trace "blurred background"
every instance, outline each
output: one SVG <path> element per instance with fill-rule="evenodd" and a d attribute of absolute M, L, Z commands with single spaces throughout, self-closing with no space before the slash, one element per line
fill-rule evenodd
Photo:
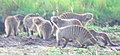
<path fill-rule="evenodd" d="M 45 17 L 47 18 L 45 19 L 49 19 L 52 15 L 53 10 L 54 11 L 58 11 L 58 15 L 62 14 L 60 13 L 69 12 L 73 12 L 81 14 L 81 13 L 90 12 L 94 14 L 94 18 L 93 23 L 95 25 L 101 26 L 102 25 L 106 23 L 104 22 L 108 22 L 112 20 L 120 20 L 120 0 L 0 0 L 0 19 L 4 20 L 5 17 L 10 15 L 21 14 L 25 14 L 25 15 L 29 13 L 38 13 L 40 16 Z"/>

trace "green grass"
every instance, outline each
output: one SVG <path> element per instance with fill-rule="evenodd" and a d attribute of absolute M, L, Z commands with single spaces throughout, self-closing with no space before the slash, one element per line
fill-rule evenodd
<path fill-rule="evenodd" d="M 15 14 L 19 13 L 22 14 L 35 13 L 39 13 L 41 17 L 42 16 L 46 13 L 49 17 L 50 16 L 52 15 L 52 11 L 54 11 L 58 10 L 60 15 L 61 13 L 65 12 L 72 11 L 77 13 L 81 13 L 90 12 L 94 14 L 95 22 L 97 22 L 99 24 L 103 23 L 107 21 L 115 19 L 120 20 L 119 16 L 120 17 L 119 13 L 120 15 L 120 0 L 0 0 L 0 16 L 5 16 L 7 14 Z"/>
<path fill-rule="evenodd" d="M 103 27 L 91 25 L 87 25 L 86 28 L 91 29 L 93 29 L 97 31 L 98 32 L 109 32 L 113 33 L 118 30 L 120 30 L 120 26 L 115 26 L 111 27 L 107 26 L 109 27 Z"/>

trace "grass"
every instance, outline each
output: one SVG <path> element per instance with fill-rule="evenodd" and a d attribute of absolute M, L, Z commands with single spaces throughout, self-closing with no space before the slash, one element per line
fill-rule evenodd
<path fill-rule="evenodd" d="M 94 55 L 92 54 L 97 55 L 119 55 L 120 53 L 120 51 L 113 51 L 109 49 L 102 49 L 98 46 L 97 45 L 93 46 L 89 46 L 88 48 L 58 48 L 50 47 L 36 46 L 32 45 L 34 46 L 24 46 L 23 45 L 24 49 L 22 48 L 18 48 L 14 47 L 13 49 L 13 47 L 7 48 L 0 48 L 0 51 L 2 51 L 0 54 L 1 54 L 5 55 L 3 54 L 8 55 L 21 55 L 25 54 L 34 55 Z"/>
<path fill-rule="evenodd" d="M 117 19 L 115 20 L 120 20 L 119 16 L 120 17 L 119 13 L 120 15 L 120 1 L 118 0 L 73 0 L 75 1 L 71 0 L 0 0 L 0 6 L 1 4 L 0 8 L 1 12 L 0 10 L 0 16 L 4 16 L 3 17 L 9 14 L 19 14 L 17 13 L 22 14 L 35 13 L 39 13 L 41 17 L 42 16 L 44 15 L 42 14 L 47 14 L 45 15 L 49 16 L 48 20 L 52 14 L 52 12 L 57 10 L 59 11 L 58 14 L 60 14 L 64 12 L 72 12 L 72 11 L 76 13 L 83 13 L 90 12 L 94 14 L 95 22 L 97 22 L 99 24 L 103 23 L 107 21 Z"/>
<path fill-rule="evenodd" d="M 91 25 L 89 25 L 85 27 L 89 29 L 93 29 L 96 30 L 98 32 L 108 32 L 111 33 L 109 32 L 113 33 L 117 30 L 120 30 L 120 26 L 115 26 L 111 27 L 107 26 L 109 27 L 103 27 Z"/>

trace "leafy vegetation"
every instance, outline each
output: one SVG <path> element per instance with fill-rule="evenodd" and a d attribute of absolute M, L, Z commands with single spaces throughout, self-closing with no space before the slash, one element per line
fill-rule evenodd
<path fill-rule="evenodd" d="M 99 24 L 104 23 L 106 21 L 107 21 L 115 19 L 120 20 L 120 5 L 119 7 L 120 3 L 120 0 L 0 0 L 0 15 L 3 16 L 10 14 L 16 14 L 18 13 L 22 14 L 35 13 L 39 13 L 41 17 L 42 16 L 45 14 L 48 14 L 48 16 L 51 16 L 52 12 L 55 11 L 59 11 L 59 15 L 60 14 L 64 12 L 72 11 L 77 13 L 81 13 L 90 12 L 94 14 L 95 21 L 93 21 Z"/>
<path fill-rule="evenodd" d="M 101 27 L 92 25 L 88 25 L 87 27 L 86 25 L 86 28 L 91 29 L 93 29 L 99 32 L 110 32 L 108 33 L 113 32 L 114 32 L 118 30 L 119 32 L 120 26 L 115 26 L 111 27 L 107 26 L 109 27 Z"/>

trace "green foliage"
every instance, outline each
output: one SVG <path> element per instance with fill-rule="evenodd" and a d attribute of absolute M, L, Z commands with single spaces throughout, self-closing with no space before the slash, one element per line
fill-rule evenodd
<path fill-rule="evenodd" d="M 94 14 L 95 22 L 99 23 L 97 24 L 104 23 L 106 21 L 108 21 L 114 19 L 120 20 L 120 0 L 0 0 L 0 15 L 4 15 L 8 13 L 12 14 L 16 14 L 18 13 L 22 14 L 35 13 L 39 13 L 40 15 L 41 16 L 46 13 L 48 13 L 49 17 L 52 13 L 52 11 L 54 11 L 58 10 L 60 15 L 62 13 L 64 12 L 73 11 L 77 13 L 81 13 L 90 12 Z"/>
<path fill-rule="evenodd" d="M 99 32 L 112 32 L 112 33 L 120 29 L 120 26 L 107 27 L 101 27 L 92 25 L 88 25 L 87 27 L 86 25 L 86 28 L 91 29 L 93 29 Z"/>

